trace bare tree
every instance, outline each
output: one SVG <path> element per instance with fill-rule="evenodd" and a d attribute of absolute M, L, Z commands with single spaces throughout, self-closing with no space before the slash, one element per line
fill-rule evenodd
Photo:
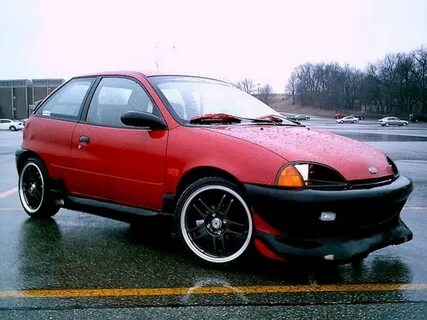
<path fill-rule="evenodd" d="M 255 91 L 255 85 L 252 79 L 248 79 L 246 78 L 238 82 L 234 85 L 238 88 L 250 94 L 254 93 Z"/>
<path fill-rule="evenodd" d="M 293 102 L 298 101 L 302 106 L 306 104 L 325 108 L 336 109 L 344 108 L 356 111 L 363 109 L 375 112 L 394 114 L 405 116 L 412 113 L 427 113 L 427 49 L 422 48 L 408 53 L 388 54 L 378 62 L 369 64 L 364 71 L 353 68 L 348 65 L 341 66 L 337 63 L 320 63 L 316 64 L 306 63 L 295 68 L 290 77 L 286 88 L 287 92 L 293 96 Z"/>
<path fill-rule="evenodd" d="M 416 61 L 416 66 L 418 78 L 419 90 L 419 100 L 421 105 L 421 109 L 423 113 L 427 113 L 427 49 L 421 48 L 414 52 L 414 57 Z"/>
<path fill-rule="evenodd" d="M 297 75 L 293 72 L 290 77 L 288 81 L 288 83 L 285 89 L 285 92 L 291 95 L 292 99 L 292 103 L 294 106 L 295 102 L 295 98 L 297 82 Z"/>
<path fill-rule="evenodd" d="M 266 104 L 269 105 L 271 104 L 273 95 L 272 94 L 272 87 L 268 84 L 263 85 L 265 86 L 260 86 L 258 89 L 257 97 Z"/>

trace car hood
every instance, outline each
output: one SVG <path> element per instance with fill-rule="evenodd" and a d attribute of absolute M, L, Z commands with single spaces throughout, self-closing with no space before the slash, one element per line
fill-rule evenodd
<path fill-rule="evenodd" d="M 271 151 L 284 158 L 284 162 L 291 161 L 309 161 L 324 164 L 333 168 L 339 172 L 348 180 L 362 180 L 379 178 L 393 175 L 393 171 L 386 157 L 383 153 L 372 147 L 363 143 L 344 137 L 330 133 L 325 132 L 321 132 L 304 127 L 293 127 L 266 125 L 267 126 L 251 125 L 236 125 L 232 126 L 227 126 L 209 127 L 208 130 L 223 134 L 255 144 Z M 375 167 L 378 173 L 372 174 L 367 170 L 371 167 Z"/>

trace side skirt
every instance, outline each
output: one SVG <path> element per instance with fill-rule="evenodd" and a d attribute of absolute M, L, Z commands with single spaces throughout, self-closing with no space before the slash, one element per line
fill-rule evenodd
<path fill-rule="evenodd" d="M 49 188 L 52 193 L 56 203 L 60 207 L 72 210 L 84 212 L 125 222 L 138 222 L 143 219 L 144 221 L 151 220 L 169 220 L 173 221 L 174 214 L 162 211 L 157 211 L 143 208 L 124 205 L 106 201 L 69 195 L 61 180 L 51 179 L 47 182 L 49 183 Z"/>

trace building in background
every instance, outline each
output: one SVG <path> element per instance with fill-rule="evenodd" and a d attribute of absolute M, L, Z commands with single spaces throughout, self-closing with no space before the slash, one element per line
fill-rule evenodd
<path fill-rule="evenodd" d="M 62 79 L 35 79 L 31 80 L 25 79 L 20 80 L 0 80 L 0 118 L 17 119 L 27 118 L 31 112 L 31 107 L 36 101 L 44 99 L 44 98 L 65 81 Z"/>

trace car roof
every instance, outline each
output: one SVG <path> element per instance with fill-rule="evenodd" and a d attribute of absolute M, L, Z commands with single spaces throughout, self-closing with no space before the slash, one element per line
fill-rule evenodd
<path fill-rule="evenodd" d="M 222 80 L 206 76 L 199 76 L 186 74 L 172 73 L 164 73 L 153 71 L 136 71 L 122 70 L 117 71 L 105 71 L 93 73 L 79 75 L 72 78 L 86 77 L 103 76 L 118 76 L 141 77 L 146 77 L 146 78 L 162 76 L 179 77 L 187 77 L 205 79 L 213 80 L 229 84 L 229 82 Z"/>

